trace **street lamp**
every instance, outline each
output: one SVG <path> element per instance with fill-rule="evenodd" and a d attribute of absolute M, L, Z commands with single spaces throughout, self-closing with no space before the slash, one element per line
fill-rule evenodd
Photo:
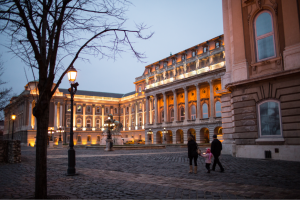
<path fill-rule="evenodd" d="M 67 90 L 70 92 L 71 98 L 71 111 L 70 134 L 70 138 L 68 154 L 68 163 L 67 176 L 69 176 L 78 175 L 76 174 L 75 163 L 75 153 L 73 139 L 73 102 L 74 96 L 77 91 L 77 87 L 80 85 L 76 82 L 75 84 L 75 81 L 77 76 L 77 72 L 76 70 L 72 65 L 68 72 L 68 79 L 72 87 Z"/>
<path fill-rule="evenodd" d="M 112 119 L 112 115 L 108 115 L 108 119 L 105 121 L 104 126 L 106 129 L 107 127 L 107 133 L 106 148 L 105 150 L 108 151 L 112 151 L 112 141 L 111 128 L 112 130 L 115 126 L 114 120 Z"/>
<path fill-rule="evenodd" d="M 48 134 L 50 134 L 50 141 L 53 141 L 53 137 L 54 129 L 53 131 L 51 127 L 49 131 L 48 129 Z"/>
<path fill-rule="evenodd" d="M 14 126 L 14 122 L 16 118 L 16 115 L 13 113 L 11 116 L 12 121 L 13 119 L 12 132 L 12 140 L 13 140 Z"/>
<path fill-rule="evenodd" d="M 149 131 L 148 130 L 147 134 L 153 134 L 153 132 L 150 128 Z"/>
<path fill-rule="evenodd" d="M 59 134 L 58 148 L 62 148 L 62 142 L 61 137 L 61 133 L 65 131 L 60 127 L 62 126 L 60 126 L 57 131 Z"/>

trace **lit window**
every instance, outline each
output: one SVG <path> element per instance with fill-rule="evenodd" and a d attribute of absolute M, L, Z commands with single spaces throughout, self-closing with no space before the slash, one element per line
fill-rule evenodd
<path fill-rule="evenodd" d="M 82 106 L 80 105 L 78 106 L 77 107 L 77 112 L 81 112 L 82 110 Z"/>
<path fill-rule="evenodd" d="M 96 107 L 96 112 L 98 113 L 102 112 L 101 111 L 100 107 Z"/>
<path fill-rule="evenodd" d="M 87 106 L 87 112 L 90 113 L 91 111 L 91 106 Z"/>
<path fill-rule="evenodd" d="M 264 102 L 258 105 L 259 109 L 258 108 L 259 113 L 260 133 L 261 136 L 281 136 L 281 121 L 280 106 L 278 102 L 274 101 L 266 101 L 268 102 Z"/>
<path fill-rule="evenodd" d="M 91 127 L 91 120 L 89 119 L 87 119 L 87 122 L 86 127 L 89 128 Z"/>
<path fill-rule="evenodd" d="M 87 136 L 87 142 L 91 142 L 91 136 L 89 136 L 91 135 Z"/>
<path fill-rule="evenodd" d="M 100 128 L 100 120 L 98 120 L 100 119 L 96 120 L 96 128 Z"/>
<path fill-rule="evenodd" d="M 257 61 L 259 61 L 274 57 L 275 57 L 275 51 L 274 36 L 273 23 L 271 14 L 267 11 L 264 11 L 260 14 L 259 14 L 255 21 L 255 29 L 256 45 L 256 49 Z"/>
<path fill-rule="evenodd" d="M 71 122 L 69 117 L 67 120 L 67 127 L 70 127 L 70 122 Z"/>
<path fill-rule="evenodd" d="M 174 121 L 174 109 L 172 109 L 170 113 L 171 113 L 171 121 Z"/>
<path fill-rule="evenodd" d="M 142 110 L 142 103 L 139 103 L 139 110 Z"/>
<path fill-rule="evenodd" d="M 183 106 L 180 110 L 180 121 L 183 121 L 185 118 L 185 113 L 184 108 Z"/>
<path fill-rule="evenodd" d="M 191 108 L 191 120 L 196 120 L 196 110 L 195 105 L 192 105 Z"/>
<path fill-rule="evenodd" d="M 216 117 L 221 117 L 221 104 L 218 100 L 215 105 L 216 113 Z"/>
<path fill-rule="evenodd" d="M 77 127 L 80 128 L 81 128 L 82 124 L 82 121 L 79 117 L 77 120 Z"/>
<path fill-rule="evenodd" d="M 203 118 L 208 118 L 208 107 L 206 103 L 204 103 L 202 107 L 203 113 Z"/>
<path fill-rule="evenodd" d="M 139 92 L 143 91 L 142 90 L 140 85 L 139 88 Z"/>
<path fill-rule="evenodd" d="M 70 112 L 71 112 L 71 105 L 67 105 L 67 111 Z"/>
<path fill-rule="evenodd" d="M 97 138 L 97 142 L 100 142 L 100 136 L 98 134 Z"/>

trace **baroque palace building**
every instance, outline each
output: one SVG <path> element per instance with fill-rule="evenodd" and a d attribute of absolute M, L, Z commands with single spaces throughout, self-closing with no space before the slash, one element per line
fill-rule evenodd
<path fill-rule="evenodd" d="M 98 92 L 78 90 L 74 97 L 74 145 L 100 144 L 104 128 L 103 126 L 108 114 L 113 114 L 113 118 L 123 123 L 122 137 L 124 141 L 131 140 L 137 141 L 145 140 L 147 144 L 174 143 L 187 143 L 187 136 L 194 135 L 198 143 L 210 142 L 214 133 L 222 135 L 221 106 L 221 95 L 216 93 L 221 87 L 221 76 L 225 74 L 225 59 L 224 36 L 222 35 L 170 56 L 145 67 L 143 75 L 135 79 L 135 91 L 125 94 Z M 17 115 L 14 125 L 14 138 L 20 140 L 23 145 L 34 146 L 36 133 L 36 120 L 32 113 L 37 97 L 37 81 L 32 81 L 27 84 L 24 91 L 18 97 L 13 97 L 5 109 L 5 119 L 4 138 L 11 138 L 12 128 L 12 121 L 10 117 L 13 113 Z M 65 132 L 62 137 L 64 142 L 69 142 L 70 118 L 70 95 L 67 89 L 59 88 L 52 98 L 50 106 L 49 121 L 49 131 L 53 130 L 57 145 L 58 135 L 57 130 L 61 127 Z M 147 134 L 150 128 L 154 134 Z M 165 128 L 166 132 L 162 133 Z"/>

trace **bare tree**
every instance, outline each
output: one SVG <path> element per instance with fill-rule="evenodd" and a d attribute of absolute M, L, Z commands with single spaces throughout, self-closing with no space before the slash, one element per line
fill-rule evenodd
<path fill-rule="evenodd" d="M 132 36 L 142 39 L 149 39 L 153 33 L 143 36 L 142 32 L 147 28 L 142 24 L 133 29 L 128 29 L 124 28 L 124 23 L 126 22 L 125 13 L 128 7 L 131 3 L 126 0 L 21 0 L 0 0 L 0 30 L 9 36 L 11 43 L 7 47 L 26 64 L 32 69 L 37 69 L 39 82 L 38 85 L 39 94 L 37 102 L 33 110 L 33 114 L 37 120 L 36 157 L 35 186 L 35 198 L 47 198 L 47 136 L 49 116 L 49 106 L 51 98 L 60 84 L 64 76 L 77 59 L 84 58 L 83 54 L 90 54 L 99 56 L 100 58 L 107 57 L 115 59 L 115 56 L 123 52 L 128 48 L 138 60 L 144 59 L 144 54 L 136 51 L 132 44 Z M 64 66 L 62 59 L 72 56 L 71 62 Z M 52 88 L 55 79 L 58 83 Z"/>
<path fill-rule="evenodd" d="M 6 88 L 4 85 L 8 82 L 6 82 L 2 80 L 2 76 L 4 72 L 4 68 L 3 63 L 1 59 L 2 56 L 0 54 L 0 120 L 3 120 L 4 118 L 4 116 L 3 111 L 5 107 L 9 101 L 11 97 L 10 93 L 12 89 L 13 88 Z"/>

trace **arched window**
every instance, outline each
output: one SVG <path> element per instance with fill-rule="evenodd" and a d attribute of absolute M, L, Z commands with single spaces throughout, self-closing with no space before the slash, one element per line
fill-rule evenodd
<path fill-rule="evenodd" d="M 82 121 L 79 117 L 77 120 L 77 127 L 80 128 L 82 127 Z"/>
<path fill-rule="evenodd" d="M 164 111 L 162 111 L 161 114 L 161 121 L 163 124 L 164 120 Z"/>
<path fill-rule="evenodd" d="M 96 128 L 100 128 L 100 120 L 98 118 L 96 121 Z"/>
<path fill-rule="evenodd" d="M 180 112 L 180 121 L 184 121 L 185 117 L 185 114 L 184 107 L 181 107 Z"/>
<path fill-rule="evenodd" d="M 171 109 L 171 113 L 170 111 L 171 115 L 171 121 L 174 121 L 174 109 Z"/>
<path fill-rule="evenodd" d="M 275 50 L 274 33 L 273 22 L 271 13 L 267 11 L 262 11 L 256 18 L 254 26 L 255 27 L 255 31 L 256 51 L 257 61 L 260 61 L 274 57 L 275 57 Z"/>
<path fill-rule="evenodd" d="M 204 103 L 202 107 L 203 113 L 203 118 L 208 118 L 208 107 L 206 103 Z"/>
<path fill-rule="evenodd" d="M 221 117 L 221 104 L 218 100 L 215 105 L 216 115 L 216 117 Z"/>
<path fill-rule="evenodd" d="M 69 117 L 67 120 L 67 127 L 70 127 L 70 122 L 71 122 Z"/>
<path fill-rule="evenodd" d="M 191 120 L 196 120 L 196 109 L 195 105 L 192 105 L 191 108 Z"/>
<path fill-rule="evenodd" d="M 86 123 L 86 127 L 89 128 L 91 127 L 91 120 L 89 119 L 87 119 Z"/>
<path fill-rule="evenodd" d="M 263 136 L 281 136 L 281 118 L 280 107 L 279 102 L 270 100 L 271 101 L 266 101 L 259 104 L 258 106 L 260 131 L 260 135 Z"/>

